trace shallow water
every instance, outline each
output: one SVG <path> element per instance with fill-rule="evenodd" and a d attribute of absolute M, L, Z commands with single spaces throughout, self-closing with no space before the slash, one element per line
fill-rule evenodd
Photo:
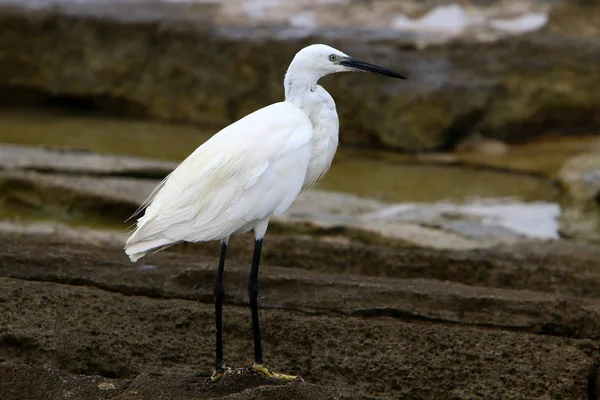
<path fill-rule="evenodd" d="M 456 232 L 466 237 L 477 239 L 492 237 L 509 241 L 519 236 L 542 239 L 559 239 L 559 228 L 557 219 L 560 213 L 558 204 L 551 202 L 524 202 L 509 198 L 480 200 L 459 205 L 447 202 L 438 202 L 433 204 L 413 203 L 395 204 L 360 217 L 365 220 L 389 222 L 412 222 L 428 226 L 440 227 L 448 231 Z"/>
<path fill-rule="evenodd" d="M 162 160 L 179 160 L 187 155 L 196 147 L 210 137 L 210 133 L 204 133 L 193 126 L 168 124 L 152 121 L 86 116 L 75 116 L 65 115 L 59 112 L 53 113 L 34 110 L 0 111 L 0 142 L 34 146 L 74 149 L 85 149 L 103 153 L 126 154 Z"/>
<path fill-rule="evenodd" d="M 365 197 L 369 197 L 392 202 L 432 202 L 444 200 L 462 203 L 481 198 L 494 198 L 511 197 L 525 201 L 550 200 L 554 195 L 552 188 L 546 180 L 535 176 L 497 171 L 487 169 L 404 161 L 384 160 L 373 154 L 363 152 L 359 153 L 349 150 L 342 150 L 338 161 L 334 161 L 334 164 L 326 177 L 317 187 L 327 190 L 352 193 Z"/>
<path fill-rule="evenodd" d="M 509 197 L 525 201 L 552 200 L 554 193 L 547 180 L 531 175 L 474 167 L 417 162 L 411 157 L 394 153 L 341 148 L 338 153 L 331 169 L 323 181 L 318 184 L 318 188 L 333 191 L 351 193 L 390 202 L 434 202 L 442 200 L 457 202 L 465 202 L 483 198 L 500 198 Z M 214 131 L 186 125 L 165 124 L 159 122 L 87 116 L 76 116 L 28 110 L 6 111 L 0 112 L 0 142 L 36 146 L 83 149 L 99 152 L 125 154 L 164 160 L 180 161 L 210 136 Z M 497 163 L 503 167 L 510 167 L 510 158 L 503 156 Z M 531 153 L 524 158 L 531 161 Z"/>

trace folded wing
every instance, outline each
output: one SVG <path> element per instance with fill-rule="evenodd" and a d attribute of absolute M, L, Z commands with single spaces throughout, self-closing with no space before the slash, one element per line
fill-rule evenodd
<path fill-rule="evenodd" d="M 145 213 L 137 222 L 137 227 L 126 244 L 126 252 L 133 261 L 143 256 L 146 251 L 184 241 L 196 242 L 222 239 L 236 232 L 251 229 L 254 223 L 285 211 L 293 202 L 301 190 L 310 158 L 312 133 L 312 125 L 306 114 L 291 103 L 282 102 L 260 109 L 222 130 L 194 151 L 160 184 L 147 201 Z"/>

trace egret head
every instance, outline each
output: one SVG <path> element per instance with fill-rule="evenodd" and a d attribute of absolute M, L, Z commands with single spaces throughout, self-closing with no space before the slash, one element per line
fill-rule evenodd
<path fill-rule="evenodd" d="M 336 49 L 323 44 L 314 44 L 306 47 L 299 51 L 294 58 L 287 73 L 302 73 L 314 77 L 315 81 L 324 76 L 329 74 L 338 72 L 361 71 L 372 72 L 395 78 L 406 79 L 405 76 L 392 70 L 380 66 L 355 59 Z"/>

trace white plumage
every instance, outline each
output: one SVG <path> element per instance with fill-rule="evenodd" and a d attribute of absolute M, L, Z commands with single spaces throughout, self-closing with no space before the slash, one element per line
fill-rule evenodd
<path fill-rule="evenodd" d="M 370 71 L 397 78 L 405 78 L 393 71 L 354 59 L 337 50 L 325 45 L 311 45 L 298 52 L 289 67 L 284 80 L 285 101 L 265 107 L 224 128 L 192 153 L 158 186 L 142 206 L 146 213 L 138 219 L 136 229 L 127 241 L 125 251 L 132 261 L 136 261 L 152 249 L 160 249 L 184 241 L 192 242 L 221 240 L 221 252 L 215 286 L 216 346 L 215 370 L 210 381 L 215 381 L 231 370 L 224 361 L 222 333 L 223 275 L 229 235 L 253 230 L 256 237 L 248 287 L 253 329 L 255 360 L 251 370 L 282 379 L 293 379 L 293 376 L 272 373 L 262 366 L 263 361 L 258 314 L 258 274 L 263 237 L 271 217 L 280 214 L 290 207 L 302 190 L 311 186 L 321 178 L 329 168 L 337 148 L 339 123 L 333 98 L 316 82 L 323 76 L 330 73 L 358 70 Z"/>
<path fill-rule="evenodd" d="M 250 114 L 220 131 L 193 152 L 158 186 L 144 205 L 145 213 L 137 222 L 137 228 L 126 243 L 125 251 L 134 262 L 152 249 L 160 248 L 184 241 L 193 242 L 228 239 L 231 234 L 254 230 L 257 240 L 264 236 L 270 217 L 280 214 L 289 208 L 299 193 L 319 180 L 330 167 L 338 142 L 338 120 L 334 100 L 316 81 L 328 73 L 356 70 L 369 70 L 390 76 L 403 77 L 395 72 L 356 60 L 337 50 L 325 45 L 311 45 L 297 53 L 284 78 L 285 101 L 268 106 Z"/>
<path fill-rule="evenodd" d="M 247 232 L 273 215 L 278 215 L 290 206 L 302 189 L 311 154 L 311 142 L 314 131 L 308 116 L 291 103 L 282 102 L 268 106 L 249 115 L 224 129 L 200 146 L 177 167 L 161 184 L 150 201 L 144 216 L 139 219 L 137 229 L 127 242 L 126 252 L 134 262 L 141 257 L 150 249 L 184 241 L 194 242 L 224 239 L 234 233 Z"/>

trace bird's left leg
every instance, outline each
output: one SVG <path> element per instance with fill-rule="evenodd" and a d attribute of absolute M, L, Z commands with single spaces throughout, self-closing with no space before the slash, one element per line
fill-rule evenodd
<path fill-rule="evenodd" d="M 251 270 L 248 288 L 249 297 L 251 308 L 253 333 L 255 356 L 255 360 L 252 366 L 248 368 L 251 371 L 259 373 L 274 378 L 284 380 L 293 380 L 298 378 L 295 376 L 271 372 L 263 366 L 263 359 L 260 332 L 258 310 L 258 295 L 259 289 L 258 278 L 258 274 L 262 244 L 262 237 L 256 239 L 255 244 Z"/>
<path fill-rule="evenodd" d="M 228 242 L 228 238 L 221 241 L 221 250 L 217 276 L 214 288 L 215 308 L 216 330 L 216 356 L 215 369 L 210 379 L 213 382 L 220 380 L 230 369 L 224 361 L 223 356 L 222 329 L 222 308 L 225 291 L 224 292 L 223 281 L 224 267 Z"/>
<path fill-rule="evenodd" d="M 255 358 L 255 364 L 262 365 L 263 361 L 258 312 L 258 293 L 259 291 L 258 276 L 259 265 L 263 239 L 261 238 L 256 240 L 254 250 L 250 276 L 248 287 L 248 292 L 251 309 L 252 323 Z"/>

